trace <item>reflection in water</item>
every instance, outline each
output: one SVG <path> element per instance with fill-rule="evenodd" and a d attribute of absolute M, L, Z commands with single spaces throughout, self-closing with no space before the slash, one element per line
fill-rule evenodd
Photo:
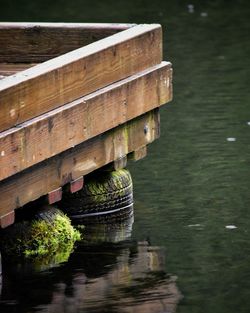
<path fill-rule="evenodd" d="M 123 241 L 128 239 L 131 237 L 133 222 L 134 224 L 134 219 L 133 210 L 127 215 L 126 219 L 116 220 L 116 222 L 110 221 L 106 221 L 106 223 L 92 224 L 87 225 L 83 230 L 83 240 L 88 244 L 95 244 L 105 242 L 115 243 Z"/>
<path fill-rule="evenodd" d="M 101 236 L 93 236 L 94 240 L 88 245 L 83 241 L 79 243 L 77 248 L 71 255 L 68 261 L 57 267 L 49 268 L 45 271 L 28 271 L 24 264 L 16 266 L 3 263 L 3 287 L 0 304 L 0 312 L 49 312 L 53 313 L 96 312 L 174 312 L 180 298 L 180 294 L 176 285 L 175 278 L 164 271 L 165 265 L 165 254 L 163 248 L 150 246 L 147 241 L 137 243 L 127 239 L 131 232 L 133 220 L 131 215 L 126 222 L 110 225 L 103 225 Z M 90 234 L 98 229 L 92 226 L 85 231 Z M 101 237 L 103 241 L 100 245 Z"/>

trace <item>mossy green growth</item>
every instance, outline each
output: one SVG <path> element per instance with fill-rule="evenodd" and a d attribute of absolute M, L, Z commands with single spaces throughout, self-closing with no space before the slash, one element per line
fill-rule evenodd
<path fill-rule="evenodd" d="M 121 170 L 111 171 L 107 173 L 101 173 L 98 175 L 96 175 L 87 181 L 86 184 L 85 188 L 87 189 L 87 193 L 89 193 L 92 195 L 104 194 L 108 192 L 115 191 L 119 191 L 117 190 L 123 189 L 129 185 L 132 186 L 132 179 L 130 173 L 125 169 L 119 169 Z"/>
<path fill-rule="evenodd" d="M 31 257 L 49 255 L 55 255 L 59 250 L 62 255 L 68 254 L 68 250 L 72 251 L 75 241 L 80 240 L 81 238 L 80 232 L 73 227 L 68 217 L 60 212 L 54 214 L 53 218 L 50 221 L 41 219 L 21 222 L 10 227 L 10 229 L 6 232 L 2 241 L 2 249 L 3 253 L 9 256 L 16 256 Z"/>
<path fill-rule="evenodd" d="M 70 256 L 74 249 L 74 243 L 73 241 L 69 241 L 68 243 L 63 245 L 63 247 L 59 247 L 59 249 L 55 252 L 48 253 L 44 255 L 34 255 L 27 257 L 25 257 L 25 260 L 31 264 L 32 268 L 35 272 L 48 269 L 49 268 L 56 266 L 64 262 L 67 262 Z"/>
<path fill-rule="evenodd" d="M 86 180 L 84 192 L 85 192 L 85 201 L 90 201 L 97 204 L 106 202 L 111 200 L 110 195 L 112 194 L 117 197 L 122 197 L 129 192 L 127 191 L 132 189 L 132 179 L 130 173 L 125 169 L 115 170 L 117 171 L 102 172 L 97 174 L 87 180 Z"/>

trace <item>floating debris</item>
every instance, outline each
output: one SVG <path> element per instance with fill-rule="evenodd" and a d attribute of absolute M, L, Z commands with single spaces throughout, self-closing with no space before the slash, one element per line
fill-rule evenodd
<path fill-rule="evenodd" d="M 199 224 L 192 224 L 188 225 L 188 227 L 201 227 L 203 225 Z"/>
<path fill-rule="evenodd" d="M 200 16 L 201 14 L 201 17 L 207 17 L 208 15 L 208 13 L 206 12 L 201 12 Z"/>
<path fill-rule="evenodd" d="M 233 137 L 229 137 L 228 139 L 227 137 L 227 141 L 231 142 L 235 142 L 236 140 L 237 139 Z"/>
<path fill-rule="evenodd" d="M 234 225 L 226 225 L 225 228 L 228 229 L 233 230 L 231 229 L 235 229 L 238 228 Z"/>
<path fill-rule="evenodd" d="M 194 5 L 193 4 L 188 4 L 187 6 L 189 14 L 190 13 L 194 13 Z"/>

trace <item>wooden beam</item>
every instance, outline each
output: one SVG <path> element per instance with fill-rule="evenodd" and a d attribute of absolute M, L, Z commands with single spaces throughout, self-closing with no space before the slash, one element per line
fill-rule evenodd
<path fill-rule="evenodd" d="M 56 189 L 49 192 L 46 197 L 47 197 L 47 203 L 50 205 L 55 203 L 61 200 L 62 198 L 62 188 L 60 187 Z"/>
<path fill-rule="evenodd" d="M 106 24 L 64 23 L 0 23 L 0 62 L 20 63 L 41 63 L 53 58 L 84 46 L 127 29 L 136 25 L 134 24 Z"/>
<path fill-rule="evenodd" d="M 5 130 L 74 100 L 110 84 L 160 63 L 162 59 L 162 40 L 161 25 L 138 25 L 89 45 L 75 50 L 16 74 L 0 80 L 0 131 Z"/>
<path fill-rule="evenodd" d="M 71 181 L 69 185 L 69 189 L 70 193 L 74 193 L 77 192 L 83 188 L 84 184 L 84 180 L 83 176 L 80 176 L 80 177 L 76 179 Z"/>
<path fill-rule="evenodd" d="M 46 195 L 51 191 L 56 189 L 107 164 L 116 160 L 120 157 L 148 144 L 155 140 L 159 135 L 159 129 L 158 108 L 111 130 L 105 133 L 83 143 L 72 149 L 38 164 L 25 171 L 0 182 L 0 217 L 10 213 L 15 209 L 44 195 Z M 145 135 L 144 128 L 146 124 L 149 132 Z"/>
<path fill-rule="evenodd" d="M 171 64 L 167 62 L 162 63 L 138 74 L 118 82 L 82 98 L 22 124 L 15 128 L 0 133 L 0 180 L 4 179 L 29 167 L 79 144 L 140 115 L 164 104 L 172 99 L 171 68 Z"/>
<path fill-rule="evenodd" d="M 1 214 L 0 219 L 0 228 L 5 228 L 10 225 L 14 223 L 15 219 L 15 211 L 14 210 L 2 216 Z M 1 260 L 1 255 L 0 257 L 0 262 Z M 1 276 L 1 272 L 0 274 Z"/>

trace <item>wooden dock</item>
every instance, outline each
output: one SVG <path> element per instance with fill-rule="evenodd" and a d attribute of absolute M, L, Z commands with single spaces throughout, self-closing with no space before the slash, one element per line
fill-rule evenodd
<path fill-rule="evenodd" d="M 0 226 L 5 227 L 13 223 L 16 209 L 45 195 L 49 204 L 60 201 L 63 186 L 68 186 L 72 193 L 83 188 L 85 175 L 113 161 L 115 167 L 124 166 L 128 154 L 137 160 L 146 154 L 146 145 L 159 137 L 159 115 L 158 108 L 172 99 L 172 70 L 170 62 L 162 62 L 162 30 L 160 25 L 109 24 L 7 23 L 0 23 L 0 207 Z"/>

